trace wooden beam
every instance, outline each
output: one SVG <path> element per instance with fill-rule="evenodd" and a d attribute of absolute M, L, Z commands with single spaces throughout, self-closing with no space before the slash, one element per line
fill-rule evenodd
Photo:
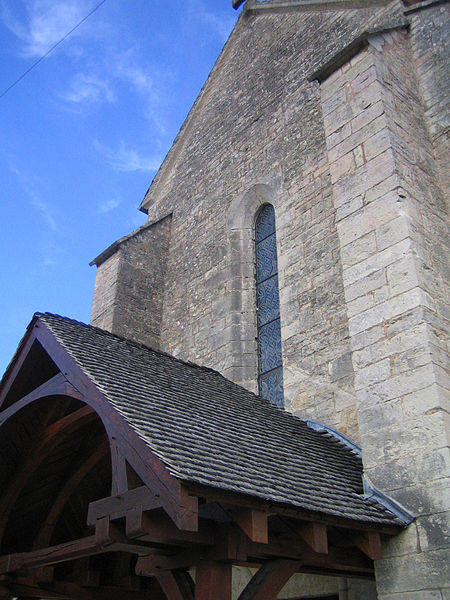
<path fill-rule="evenodd" d="M 111 403 L 111 402 L 68 353 L 65 347 L 58 341 L 53 333 L 43 322 L 39 321 L 39 326 L 35 331 L 36 337 L 59 369 L 76 388 L 82 392 L 85 398 L 102 420 L 110 440 L 114 440 L 118 447 L 121 455 L 130 465 L 142 481 L 156 494 L 160 494 L 165 509 L 180 529 L 191 531 L 196 531 L 198 526 L 198 505 L 197 498 L 189 494 L 187 490 L 178 479 L 172 476 L 164 463 L 157 457 L 144 440 L 140 438 L 125 419 Z"/>
<path fill-rule="evenodd" d="M 125 494 L 128 490 L 128 483 L 125 458 L 120 451 L 118 444 L 114 441 L 111 441 L 111 450 L 112 472 L 112 481 L 111 496 L 113 496 Z"/>
<path fill-rule="evenodd" d="M 48 426 L 44 434 L 41 445 L 45 446 L 51 443 L 52 447 L 53 448 L 66 438 L 76 431 L 81 427 L 98 417 L 94 411 L 88 404 L 80 408 Z"/>
<path fill-rule="evenodd" d="M 281 590 L 291 577 L 294 574 L 298 571 L 301 565 L 301 561 L 296 561 L 277 559 L 266 563 L 260 568 L 247 585 L 239 597 L 239 600 L 275 600 Z"/>
<path fill-rule="evenodd" d="M 23 568 L 41 567 L 79 558 L 105 552 L 104 548 L 98 545 L 94 535 L 55 546 L 30 552 L 18 553 L 0 557 L 0 573 L 5 573 L 17 571 Z"/>
<path fill-rule="evenodd" d="M 156 589 L 156 584 L 154 588 L 147 590 L 142 589 L 138 591 L 127 589 L 120 586 L 110 585 L 102 585 L 97 588 L 90 590 L 84 589 L 75 583 L 64 581 L 60 581 L 45 587 L 49 589 L 62 592 L 65 592 L 64 598 L 71 600 L 77 599 L 83 600 L 83 596 L 79 595 L 80 591 L 90 594 L 90 599 L 95 600 L 166 600 L 163 593 Z M 40 598 L 52 598 L 47 591 Z"/>
<path fill-rule="evenodd" d="M 108 517 L 103 517 L 96 522 L 95 533 L 96 542 L 98 546 L 103 548 L 107 551 L 121 551 L 145 556 L 152 553 L 153 549 L 148 545 L 143 542 L 129 540 L 115 525 L 110 522 Z"/>
<path fill-rule="evenodd" d="M 220 561 L 243 562 L 247 562 L 247 544 L 248 540 L 245 534 L 238 526 L 233 523 L 229 523 L 221 526 L 216 526 L 215 545 L 210 554 L 211 559 Z"/>
<path fill-rule="evenodd" d="M 65 396 L 77 399 L 82 400 L 83 396 L 75 387 L 71 385 L 62 373 L 59 373 L 42 384 L 4 410 L 0 414 L 0 426 L 12 416 L 29 404 L 44 397 L 55 396 Z"/>
<path fill-rule="evenodd" d="M 169 474 L 165 465 L 135 433 L 127 425 L 115 434 L 115 438 L 121 454 L 127 461 L 147 487 L 160 497 L 164 509 L 180 530 L 198 531 L 198 498 L 190 494 L 185 486 L 180 483 L 176 478 Z"/>
<path fill-rule="evenodd" d="M 135 571 L 137 575 L 151 577 L 162 571 L 188 570 L 205 558 L 208 552 L 201 549 L 185 549 L 175 554 L 171 551 L 165 550 L 160 550 L 159 554 L 143 556 L 139 557 L 136 564 Z"/>
<path fill-rule="evenodd" d="M 50 591 L 36 584 L 32 579 L 20 577 L 11 582 L 6 586 L 5 586 L 8 592 L 7 598 L 10 600 L 11 596 L 19 598 L 35 598 L 37 599 L 46 598 L 46 600 L 70 600 L 70 597 L 66 594 L 61 593 L 54 590 Z"/>
<path fill-rule="evenodd" d="M 231 600 L 232 596 L 232 565 L 228 563 L 213 561 L 201 561 L 196 567 L 195 600 Z"/>
<path fill-rule="evenodd" d="M 115 527 L 109 523 L 108 519 L 104 518 L 97 523 L 95 535 L 33 551 L 7 555 L 0 557 L 0 574 L 9 573 L 37 567 L 43 567 L 107 552 L 128 552 L 140 555 L 146 555 L 152 553 L 152 548 L 142 543 L 130 541 Z"/>
<path fill-rule="evenodd" d="M 241 509 L 234 512 L 234 518 L 236 522 L 252 542 L 268 543 L 268 521 L 267 512 L 254 509 Z"/>
<path fill-rule="evenodd" d="M 138 539 L 154 543 L 184 546 L 191 545 L 214 545 L 214 538 L 213 531 L 204 522 L 198 532 L 185 531 L 178 529 L 171 519 L 164 514 L 158 514 L 153 517 L 151 513 L 144 514 L 142 503 L 126 511 L 126 534 L 128 538 Z"/>
<path fill-rule="evenodd" d="M 373 560 L 378 560 L 382 558 L 382 548 L 380 536 L 377 532 L 370 531 L 368 532 L 358 533 L 353 536 L 353 540 L 355 545 L 367 556 Z"/>
<path fill-rule="evenodd" d="M 165 571 L 158 571 L 155 576 L 161 588 L 165 594 L 167 600 L 194 600 L 194 587 L 192 579 L 187 572 Z"/>
<path fill-rule="evenodd" d="M 18 352 L 14 359 L 15 362 L 3 383 L 2 387 L 0 391 L 0 408 L 4 403 L 5 399 L 23 364 L 36 338 L 33 331 L 32 331 L 22 347 Z"/>
<path fill-rule="evenodd" d="M 128 512 L 136 507 L 141 507 L 143 511 L 161 508 L 163 505 L 161 498 L 146 486 L 141 487 L 131 490 L 119 495 L 113 495 L 109 497 L 89 503 L 87 522 L 88 525 L 94 525 L 98 519 L 107 516 L 112 520 L 122 518 L 126 516 Z"/>
<path fill-rule="evenodd" d="M 198 499 L 189 493 L 186 487 L 176 478 L 170 474 L 165 464 L 157 457 L 144 440 L 140 438 L 125 419 L 112 405 L 110 401 L 69 354 L 66 349 L 57 339 L 53 333 L 46 324 L 38 320 L 34 329 L 33 334 L 59 369 L 93 409 L 102 421 L 110 441 L 114 440 L 121 458 L 125 459 L 147 487 L 160 496 L 162 505 L 167 513 L 174 521 L 178 528 L 188 531 L 198 531 Z"/>
<path fill-rule="evenodd" d="M 99 442 L 88 458 L 78 467 L 66 482 L 55 499 L 45 519 L 42 524 L 33 546 L 33 550 L 48 546 L 50 543 L 53 532 L 64 507 L 81 482 L 88 473 L 93 469 L 95 465 L 107 455 L 109 448 L 104 435 L 103 439 Z"/>
<path fill-rule="evenodd" d="M 275 541 L 271 541 L 267 544 L 260 544 L 247 541 L 247 553 L 249 557 L 256 558 L 261 562 L 276 558 L 281 558 L 300 561 L 305 565 L 320 569 L 360 573 L 373 573 L 373 564 L 355 548 L 339 548 L 333 547 L 329 548 L 328 554 L 317 553 L 297 535 L 291 535 L 289 536 L 281 536 Z"/>
<path fill-rule="evenodd" d="M 322 523 L 311 522 L 298 526 L 298 533 L 307 544 L 317 553 L 327 554 L 328 550 L 327 529 L 326 525 Z"/>

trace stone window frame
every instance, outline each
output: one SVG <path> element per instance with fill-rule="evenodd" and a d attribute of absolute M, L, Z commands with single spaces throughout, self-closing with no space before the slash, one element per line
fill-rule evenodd
<path fill-rule="evenodd" d="M 278 222 L 280 207 L 279 199 L 281 195 L 280 181 L 276 178 L 268 183 L 256 183 L 231 201 L 227 213 L 227 227 L 229 247 L 230 280 L 232 291 L 238 298 L 241 310 L 236 312 L 235 318 L 239 321 L 239 339 L 234 343 L 236 356 L 252 353 L 255 359 L 244 368 L 237 366 L 227 372 L 227 377 L 258 394 L 258 362 L 257 339 L 255 258 L 255 223 L 259 212 L 264 205 L 271 204 L 275 212 L 275 221 Z M 276 237 L 277 256 L 280 263 L 280 235 Z"/>
<path fill-rule="evenodd" d="M 278 271 L 278 254 L 276 244 L 277 236 L 275 211 L 273 205 L 266 202 L 259 210 L 255 218 L 254 238 L 255 258 L 256 300 L 257 323 L 258 361 L 258 393 L 280 408 L 284 407 L 283 378 L 283 368 L 281 352 L 281 331 Z M 261 219 L 263 215 L 267 215 L 269 226 L 269 234 L 266 226 L 262 225 L 266 230 L 262 237 L 258 237 L 258 229 L 262 223 Z"/>

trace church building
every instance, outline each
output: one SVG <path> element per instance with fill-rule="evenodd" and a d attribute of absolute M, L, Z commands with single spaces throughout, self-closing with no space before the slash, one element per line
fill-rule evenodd
<path fill-rule="evenodd" d="M 448 159 L 449 9 L 445 0 L 233 0 L 234 9 L 244 5 L 235 27 L 140 206 L 148 223 L 112 244 L 93 260 L 97 273 L 90 326 L 49 313 L 36 313 L 0 385 L 0 599 L 149 600 L 444 600 L 450 599 L 449 504 L 449 330 Z"/>

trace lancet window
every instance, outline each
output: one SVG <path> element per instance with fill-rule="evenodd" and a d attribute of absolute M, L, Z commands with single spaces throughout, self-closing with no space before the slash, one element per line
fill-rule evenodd
<path fill-rule="evenodd" d="M 277 406 L 283 407 L 283 381 L 279 297 L 275 218 L 274 207 L 267 203 L 262 208 L 257 216 L 255 226 L 256 285 L 257 308 L 258 370 L 258 382 L 259 394 Z"/>

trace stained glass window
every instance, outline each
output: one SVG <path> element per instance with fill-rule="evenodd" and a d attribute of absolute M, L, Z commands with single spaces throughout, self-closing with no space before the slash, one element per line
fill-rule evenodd
<path fill-rule="evenodd" d="M 258 341 L 258 378 L 259 394 L 277 406 L 283 407 L 283 383 L 280 320 L 276 239 L 274 210 L 272 205 L 265 205 L 257 216 L 255 227 L 256 281 L 257 311 Z"/>

